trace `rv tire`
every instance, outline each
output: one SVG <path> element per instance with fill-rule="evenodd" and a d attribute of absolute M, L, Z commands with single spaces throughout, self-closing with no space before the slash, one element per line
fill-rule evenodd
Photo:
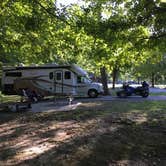
<path fill-rule="evenodd" d="M 88 92 L 88 96 L 91 98 L 96 98 L 98 95 L 97 91 L 94 89 L 90 89 Z"/>

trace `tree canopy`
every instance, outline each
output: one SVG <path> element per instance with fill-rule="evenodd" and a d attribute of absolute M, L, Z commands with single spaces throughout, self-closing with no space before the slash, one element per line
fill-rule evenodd
<path fill-rule="evenodd" d="M 0 4 L 0 59 L 1 63 L 6 64 L 16 65 L 20 63 L 28 64 L 35 63 L 39 64 L 44 63 L 49 63 L 53 62 L 61 64 L 66 63 L 75 63 L 86 68 L 91 71 L 95 72 L 99 72 L 99 68 L 104 66 L 108 71 L 108 72 L 113 74 L 113 78 L 116 79 L 116 74 L 119 72 L 125 72 L 136 66 L 146 64 L 149 58 L 160 59 L 159 54 L 163 54 L 166 52 L 165 48 L 166 38 L 166 3 L 162 2 L 159 0 L 152 0 L 148 1 L 144 0 L 122 0 L 85 0 L 80 4 L 72 4 L 68 6 L 62 6 L 58 8 L 55 0 L 50 0 L 46 1 L 42 0 L 24 0 L 20 1 L 2 0 Z M 151 55 L 158 50 L 159 52 L 155 57 Z"/>

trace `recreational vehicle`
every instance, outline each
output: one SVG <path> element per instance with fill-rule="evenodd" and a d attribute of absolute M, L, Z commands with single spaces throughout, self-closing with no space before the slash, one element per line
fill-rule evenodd
<path fill-rule="evenodd" d="M 29 89 L 38 93 L 42 95 L 42 96 L 55 95 L 69 95 L 87 97 L 87 96 L 92 97 L 96 97 L 101 93 L 103 92 L 102 85 L 98 83 L 93 83 L 88 77 L 87 72 L 80 68 L 79 66 L 75 65 L 59 65 L 53 64 L 55 65 L 49 64 L 51 65 L 31 66 L 6 67 L 3 68 L 2 83 L 2 93 L 10 95 L 11 94 L 18 94 L 20 90 L 25 89 Z"/>

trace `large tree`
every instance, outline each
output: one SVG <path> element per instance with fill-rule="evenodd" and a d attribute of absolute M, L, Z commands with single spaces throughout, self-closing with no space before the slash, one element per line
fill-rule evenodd
<path fill-rule="evenodd" d="M 158 0 L 150 0 L 150 2 L 145 0 L 132 0 L 134 1 L 126 0 L 125 1 L 119 0 L 85 0 L 85 4 L 81 6 L 75 5 L 58 9 L 55 4 L 55 0 L 50 0 L 46 1 L 42 0 L 30 0 L 16 1 L 2 0 L 0 7 L 0 56 L 3 63 L 9 62 L 13 64 L 21 62 L 28 64 L 32 63 L 46 63 L 50 62 L 63 63 L 77 63 L 93 71 L 101 71 L 98 69 L 101 69 L 104 81 L 103 83 L 106 87 L 106 75 L 105 70 L 112 72 L 113 82 L 115 83 L 117 73 L 127 70 L 137 64 L 142 63 L 148 58 L 146 52 L 156 47 L 164 52 L 165 52 L 165 25 L 166 21 L 164 16 L 165 10 L 165 3 L 162 3 Z M 106 94 L 108 89 L 105 87 Z"/>

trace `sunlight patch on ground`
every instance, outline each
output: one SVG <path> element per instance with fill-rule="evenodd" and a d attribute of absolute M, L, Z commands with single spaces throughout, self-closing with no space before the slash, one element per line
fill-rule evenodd
<path fill-rule="evenodd" d="M 1 128 L 0 130 L 0 137 L 2 137 L 13 134 L 15 131 L 16 130 L 12 129 L 5 131 L 1 131 Z"/>
<path fill-rule="evenodd" d="M 81 107 L 90 109 L 94 108 L 94 109 L 102 105 L 102 103 L 100 102 L 91 102 L 87 103 L 83 103 L 80 105 L 80 109 Z"/>
<path fill-rule="evenodd" d="M 18 164 L 23 162 L 26 160 L 32 159 L 48 151 L 53 148 L 57 148 L 62 143 L 68 142 L 73 136 L 78 136 L 79 132 L 80 133 L 87 128 L 83 126 L 81 132 L 79 123 L 73 120 L 70 121 L 58 122 L 57 124 L 56 121 L 55 121 L 51 123 L 47 126 L 40 125 L 32 123 L 33 124 L 20 124 L 15 122 L 15 124 L 12 122 L 10 125 L 4 124 L 0 126 L 2 136 L 4 137 L 3 133 L 6 133 L 8 137 L 2 142 L 0 142 L 1 151 L 7 150 L 7 156 L 10 151 L 14 152 L 13 153 L 13 156 L 9 158 L 5 164 L 6 165 Z M 9 136 L 13 134 L 14 133 L 15 133 L 13 138 Z M 87 124 L 94 123 L 89 121 Z"/>
<path fill-rule="evenodd" d="M 110 133 L 110 134 L 117 131 L 119 128 L 120 127 L 122 126 L 120 125 L 115 125 L 117 126 L 112 125 L 109 127 L 104 127 L 104 126 L 100 128 L 99 128 L 95 131 L 100 135 L 101 135 L 109 131 Z"/>
<path fill-rule="evenodd" d="M 137 124 L 141 124 L 147 122 L 148 118 L 147 120 L 147 114 L 145 113 L 140 114 L 139 112 L 139 114 L 137 113 L 134 114 L 134 113 L 127 115 L 127 119 L 131 121 L 136 123 Z"/>
<path fill-rule="evenodd" d="M 17 128 L 23 127 L 27 125 L 25 124 L 18 124 L 17 121 L 13 121 L 11 122 L 5 123 L 1 125 L 0 126 L 0 133 L 1 135 L 4 131 L 6 133 L 10 131 L 8 130 L 12 130 L 12 131 L 16 129 Z"/>
<path fill-rule="evenodd" d="M 13 158 L 16 160 L 20 160 L 18 161 L 21 162 L 27 159 L 31 159 L 38 156 L 39 155 L 45 152 L 54 147 L 55 147 L 55 144 L 50 143 L 46 142 L 48 143 L 39 144 L 41 145 L 31 146 L 29 147 L 24 149 L 24 150 L 19 151 L 17 155 Z"/>
<path fill-rule="evenodd" d="M 112 161 L 109 165 L 110 166 L 147 166 L 147 164 L 145 162 L 141 161 L 127 160 L 120 160 L 118 161 L 114 161 L 116 162 Z"/>
<path fill-rule="evenodd" d="M 75 110 L 76 108 L 82 104 L 83 103 L 79 103 L 81 102 L 74 104 L 70 104 L 72 105 L 68 104 L 66 106 L 66 103 L 58 102 L 60 103 L 48 102 L 46 103 L 42 103 L 38 104 L 40 103 L 33 104 L 33 106 L 31 110 L 33 112 L 51 112 L 49 113 L 53 112 L 58 111 L 56 112 L 61 111 L 61 112 Z"/>

